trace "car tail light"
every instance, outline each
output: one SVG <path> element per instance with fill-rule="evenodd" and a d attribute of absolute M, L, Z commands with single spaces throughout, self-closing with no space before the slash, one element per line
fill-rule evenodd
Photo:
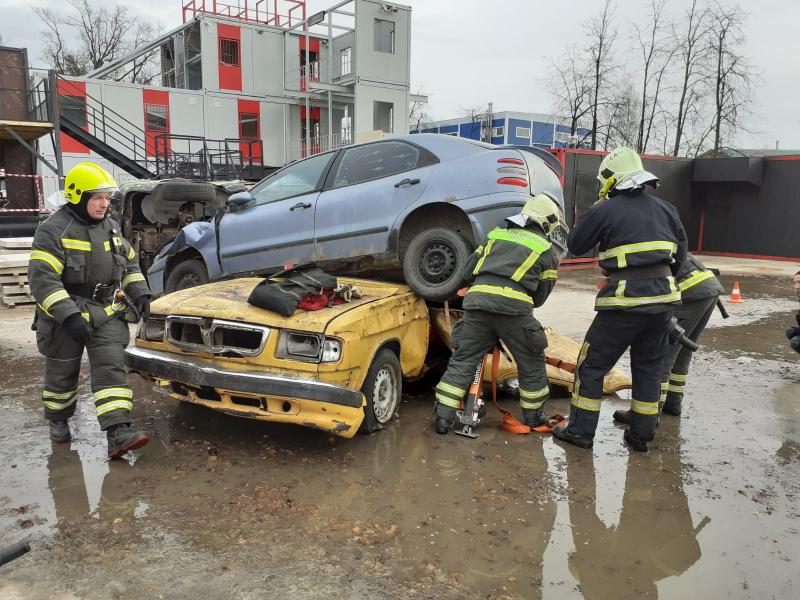
<path fill-rule="evenodd" d="M 497 160 L 497 163 L 504 164 L 526 165 L 525 164 L 524 160 L 517 158 L 501 158 Z"/>
<path fill-rule="evenodd" d="M 511 185 L 521 187 L 528 187 L 528 181 L 519 177 L 503 177 L 499 179 L 498 178 L 497 183 L 503 185 Z"/>

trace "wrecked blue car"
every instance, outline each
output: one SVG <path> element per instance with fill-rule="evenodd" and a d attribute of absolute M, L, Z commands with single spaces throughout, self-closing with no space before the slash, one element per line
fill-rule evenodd
<path fill-rule="evenodd" d="M 563 206 L 560 163 L 548 152 L 530 147 L 498 146 L 444 135 L 419 134 L 389 138 L 342 148 L 294 162 L 268 176 L 249 190 L 230 195 L 224 208 L 209 221 L 195 222 L 181 229 L 173 241 L 161 249 L 147 275 L 155 295 L 225 278 L 265 274 L 291 264 L 317 263 L 328 271 L 354 275 L 377 271 L 398 273 L 419 296 L 436 302 L 452 297 L 462 284 L 462 268 L 474 248 L 482 242 L 488 232 L 506 218 L 517 213 L 534 193 L 547 192 Z"/>

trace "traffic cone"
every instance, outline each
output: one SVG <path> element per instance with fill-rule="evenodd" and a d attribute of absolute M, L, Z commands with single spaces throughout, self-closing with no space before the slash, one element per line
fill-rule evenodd
<path fill-rule="evenodd" d="M 744 301 L 741 294 L 740 289 L 739 282 L 735 280 L 733 288 L 732 293 L 728 301 L 731 303 L 743 303 Z"/>

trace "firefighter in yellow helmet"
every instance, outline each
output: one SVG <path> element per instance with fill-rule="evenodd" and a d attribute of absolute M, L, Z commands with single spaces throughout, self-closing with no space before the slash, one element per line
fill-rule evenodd
<path fill-rule="evenodd" d="M 127 451 L 145 445 L 149 439 L 146 434 L 131 428 L 132 390 L 127 384 L 123 355 L 129 336 L 125 304 L 119 300 L 117 292 L 123 290 L 139 314 L 146 317 L 149 312 L 150 291 L 138 265 L 136 253 L 128 242 L 122 238 L 119 225 L 108 216 L 111 194 L 118 189 L 113 176 L 95 164 L 83 161 L 71 169 L 66 176 L 64 195 L 67 203 L 39 226 L 34 236 L 29 265 L 29 285 L 37 303 L 37 345 L 45 360 L 44 386 L 42 395 L 45 419 L 49 422 L 51 440 L 55 442 L 68 442 L 71 438 L 68 420 L 75 413 L 81 360 L 85 348 L 89 358 L 93 399 L 100 427 L 107 433 L 109 458 L 118 458 Z"/>
<path fill-rule="evenodd" d="M 547 418 L 542 406 L 550 396 L 544 352 L 548 344 L 543 328 L 533 314 L 533 309 L 544 304 L 556 282 L 558 265 L 565 252 L 557 235 L 563 223 L 563 214 L 558 205 L 547 194 L 537 194 L 525 204 L 520 214 L 506 219 L 506 228 L 498 227 L 489 233 L 487 242 L 476 250 L 465 266 L 464 279 L 472 284 L 463 300 L 464 316 L 453 331 L 452 342 L 454 350 L 445 373 L 436 388 L 436 432 L 446 434 L 455 422 L 456 412 L 479 363 L 487 352 L 502 340 L 513 356 L 519 371 L 519 399 L 524 423 L 534 427 L 543 424 Z"/>
<path fill-rule="evenodd" d="M 584 448 L 591 448 L 598 421 L 604 377 L 629 347 L 633 385 L 629 429 L 624 432 L 624 440 L 636 451 L 647 451 L 654 435 L 658 417 L 662 366 L 668 350 L 670 321 L 674 307 L 682 298 L 675 279 L 687 258 L 687 239 L 676 208 L 645 191 L 645 186 L 658 187 L 658 177 L 644 170 L 640 157 L 630 148 L 620 147 L 608 154 L 599 166 L 600 198 L 580 219 L 568 238 L 569 251 L 575 256 L 585 255 L 599 245 L 599 264 L 608 278 L 595 300 L 596 315 L 588 331 L 578 359 L 568 426 L 554 429 L 554 437 Z"/>

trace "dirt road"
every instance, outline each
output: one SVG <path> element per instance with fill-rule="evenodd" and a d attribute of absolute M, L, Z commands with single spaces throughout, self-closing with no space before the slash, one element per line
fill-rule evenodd
<path fill-rule="evenodd" d="M 399 423 L 377 434 L 342 440 L 314 430 L 246 421 L 171 400 L 132 377 L 136 398 L 135 421 L 153 433 L 152 443 L 127 461 L 106 462 L 105 441 L 94 419 L 87 380 L 83 379 L 72 445 L 51 446 L 40 412 L 40 363 L 28 329 L 30 311 L 0 310 L 0 383 L 0 546 L 29 537 L 33 552 L 0 569 L 0 598 L 7 600 L 48 598 L 81 599 L 138 598 L 193 599 L 334 598 L 796 598 L 800 577 L 800 357 L 790 350 L 783 334 L 797 308 L 786 276 L 739 276 L 747 303 L 730 307 L 730 321 L 713 320 L 693 365 L 683 418 L 663 417 L 653 451 L 646 455 L 631 453 L 622 444 L 622 430 L 612 423 L 611 412 L 628 404 L 624 398 L 606 399 L 593 453 L 557 444 L 548 436 L 515 436 L 499 430 L 491 413 L 477 440 L 435 435 L 429 425 L 432 403 L 431 387 L 417 386 L 404 395 Z M 594 272 L 566 272 L 550 304 L 538 314 L 544 322 L 579 339 L 591 318 Z M 550 402 L 549 412 L 568 412 L 568 400 L 564 396 Z M 735 273 L 723 279 L 728 289 Z"/>

